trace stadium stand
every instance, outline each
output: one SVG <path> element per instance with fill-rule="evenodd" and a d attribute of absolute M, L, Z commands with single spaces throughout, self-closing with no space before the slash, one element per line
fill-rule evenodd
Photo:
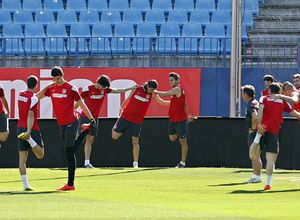
<path fill-rule="evenodd" d="M 83 10 L 86 10 L 86 1 L 84 0 L 70 0 L 72 1 L 67 1 L 66 9 L 69 10 L 73 10 L 77 12 L 78 13 Z"/>
<path fill-rule="evenodd" d="M 86 37 L 90 37 L 90 29 L 88 24 L 84 23 L 75 23 L 71 25 L 70 32 L 70 39 L 67 45 L 67 48 L 69 52 L 69 55 L 76 55 L 77 53 L 80 55 L 87 55 L 89 52 L 87 44 L 87 40 Z M 78 48 L 77 46 L 78 44 Z"/>
<path fill-rule="evenodd" d="M 204 27 L 205 25 L 210 23 L 210 19 L 208 11 L 196 10 L 194 11 L 192 11 L 190 17 L 190 22 L 193 23 L 199 23 L 203 25 Z"/>
<path fill-rule="evenodd" d="M 142 11 L 145 12 L 145 11 L 150 9 L 150 7 L 149 0 L 131 0 L 130 9 L 137 9 Z"/>
<path fill-rule="evenodd" d="M 64 10 L 63 4 L 62 0 L 44 0 L 44 10 L 50 10 L 54 12 L 58 12 L 60 10 Z"/>
<path fill-rule="evenodd" d="M 97 10 L 99 12 L 103 12 L 101 11 L 106 10 L 108 9 L 107 0 L 89 0 L 88 3 L 88 9 L 91 10 Z"/>
<path fill-rule="evenodd" d="M 179 24 L 175 23 L 163 23 L 160 30 L 160 38 L 157 39 L 156 46 L 156 54 L 161 55 L 175 55 L 176 53 L 176 45 L 175 36 L 177 39 L 180 35 L 180 31 Z"/>
<path fill-rule="evenodd" d="M 156 38 L 157 36 L 156 27 L 154 23 L 150 23 L 144 22 L 146 23 L 139 23 L 137 27 L 137 32 L 136 34 L 137 38 L 134 38 L 133 41 L 133 51 L 135 55 L 144 55 L 149 54 L 151 48 L 153 52 L 154 51 L 153 44 L 152 45 L 153 38 Z"/>
<path fill-rule="evenodd" d="M 19 10 L 22 10 L 20 1 L 18 0 L 2 0 L 2 10 L 7 10 L 11 12 Z"/>
<path fill-rule="evenodd" d="M 77 22 L 77 18 L 76 14 L 74 10 L 60 10 L 62 11 L 58 11 L 57 20 L 58 23 L 62 23 L 68 26 L 70 26 L 72 24 Z"/>
<path fill-rule="evenodd" d="M 203 10 L 211 12 L 215 11 L 216 6 L 215 1 L 216 0 L 202 0 L 200 1 L 196 1 L 196 8 L 194 9 L 199 10 Z"/>
<path fill-rule="evenodd" d="M 44 25 L 51 24 L 49 23 L 54 23 L 55 21 L 53 12 L 49 10 L 40 10 L 35 13 L 35 23 L 40 23 Z"/>
<path fill-rule="evenodd" d="M 90 50 L 92 55 L 106 54 L 110 54 L 111 52 L 110 45 L 110 41 L 109 41 L 112 36 L 112 32 L 111 25 L 108 23 L 97 23 L 93 25 L 92 32 L 92 38 L 90 44 Z"/>
<path fill-rule="evenodd" d="M 16 23 L 24 25 L 28 23 L 33 23 L 33 17 L 31 11 L 23 10 L 18 10 L 14 12 L 13 17 L 13 22 Z"/>
<path fill-rule="evenodd" d="M 8 23 L 12 23 L 12 21 L 11 16 L 9 11 L 4 10 L 0 10 L 0 26 L 3 26 L 3 24 Z"/>
<path fill-rule="evenodd" d="M 101 16 L 101 22 L 106 22 L 114 24 L 121 22 L 121 16 L 119 11 L 117 10 L 103 10 Z"/>
<path fill-rule="evenodd" d="M 199 52 L 201 54 L 218 54 L 220 50 L 220 44 L 218 36 L 219 37 L 225 37 L 225 32 L 224 25 L 219 23 L 212 23 L 206 25 L 205 32 L 204 36 L 209 38 L 204 38 L 200 39 Z"/>
<path fill-rule="evenodd" d="M 25 35 L 24 48 L 26 55 L 32 56 L 43 55 L 45 54 L 44 44 L 43 40 L 45 37 L 44 29 L 42 24 L 36 23 L 29 23 L 25 25 Z"/>
<path fill-rule="evenodd" d="M 114 36 L 118 38 L 113 38 L 111 42 L 111 46 L 112 54 L 115 55 L 128 55 L 132 54 L 131 41 L 131 37 L 135 36 L 134 33 L 134 29 L 132 24 L 130 23 L 117 23 L 115 26 L 115 32 Z"/>
<path fill-rule="evenodd" d="M 155 23 L 156 26 L 159 26 L 165 22 L 165 15 L 163 10 L 159 9 L 151 9 L 153 10 L 148 10 L 146 13 L 145 18 L 145 22 L 150 22 Z"/>
<path fill-rule="evenodd" d="M 169 12 L 168 18 L 168 22 L 173 22 L 178 23 L 182 26 L 184 24 L 188 22 L 188 18 L 187 13 L 185 10 L 173 10 Z"/>
<path fill-rule="evenodd" d="M 142 15 L 141 11 L 140 10 L 136 10 L 130 9 L 132 10 L 125 10 L 123 14 L 123 22 L 132 23 L 136 26 L 138 23 L 142 23 L 143 22 Z"/>
<path fill-rule="evenodd" d="M 23 0 L 23 10 L 28 10 L 33 12 L 44 9 L 42 7 L 42 5 L 41 0 Z"/>
<path fill-rule="evenodd" d="M 153 0 L 152 5 L 152 9 L 160 9 L 165 11 L 166 12 L 170 12 L 168 11 L 172 10 L 172 5 L 171 0 Z"/>
<path fill-rule="evenodd" d="M 194 10 L 194 1 L 192 0 L 176 0 L 174 6 L 174 10 L 184 10 L 189 11 L 189 12 Z"/>
<path fill-rule="evenodd" d="M 198 38 L 202 37 L 202 29 L 201 24 L 195 23 L 187 23 L 183 25 L 182 37 L 184 38 L 179 38 L 178 43 L 178 54 L 180 55 L 184 54 L 189 55 L 197 55 L 198 51 Z"/>
<path fill-rule="evenodd" d="M 80 12 L 79 22 L 86 23 L 90 25 L 95 24 L 93 23 L 98 23 L 99 21 L 99 16 L 98 11 L 94 10 L 84 10 Z"/>
<path fill-rule="evenodd" d="M 22 28 L 20 24 L 13 23 L 9 24 L 8 23 L 3 25 L 3 31 L 2 33 L 3 37 L 7 38 L 5 44 L 6 47 L 2 47 L 5 51 L 8 56 L 19 55 L 24 55 L 24 52 L 21 39 L 24 38 L 23 31 L 22 33 Z M 20 38 L 15 38 L 18 37 Z"/>
<path fill-rule="evenodd" d="M 65 46 L 65 43 L 64 38 L 68 39 L 67 38 L 67 35 L 66 30 L 64 24 L 60 23 L 52 23 L 47 25 L 47 29 L 46 34 L 47 32 L 47 37 L 45 41 L 45 51 L 46 49 L 48 55 L 51 56 L 60 56 L 67 55 L 67 50 Z M 68 40 L 65 41 L 68 43 Z"/>
<path fill-rule="evenodd" d="M 109 9 L 113 9 L 123 11 L 123 10 L 127 10 L 129 9 L 128 0 L 110 0 L 109 3 Z"/>

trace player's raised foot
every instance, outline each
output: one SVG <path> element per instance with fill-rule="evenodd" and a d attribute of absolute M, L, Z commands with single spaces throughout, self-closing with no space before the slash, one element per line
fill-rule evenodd
<path fill-rule="evenodd" d="M 138 168 L 138 162 L 133 162 L 133 168 Z"/>
<path fill-rule="evenodd" d="M 271 186 L 270 185 L 266 185 L 264 189 L 265 190 L 270 190 L 271 188 Z"/>
<path fill-rule="evenodd" d="M 25 187 L 24 186 L 23 191 L 36 191 L 36 189 L 33 189 L 35 188 L 28 186 L 30 187 Z"/>
<path fill-rule="evenodd" d="M 185 168 L 185 165 L 181 164 L 183 163 L 178 163 L 175 168 Z"/>
<path fill-rule="evenodd" d="M 248 180 L 243 182 L 246 183 L 261 183 L 262 182 L 260 178 L 258 181 L 258 179 L 251 177 L 253 178 L 251 178 Z"/>
<path fill-rule="evenodd" d="M 23 132 L 19 134 L 18 137 L 19 138 L 23 138 L 25 136 L 26 132 Z"/>
<path fill-rule="evenodd" d="M 62 187 L 55 190 L 59 190 L 65 191 L 70 190 L 75 190 L 75 186 L 73 185 L 74 186 L 70 186 L 66 184 Z"/>
<path fill-rule="evenodd" d="M 88 164 L 83 167 L 85 168 L 92 168 L 92 169 L 96 167 L 92 166 L 92 164 Z"/>

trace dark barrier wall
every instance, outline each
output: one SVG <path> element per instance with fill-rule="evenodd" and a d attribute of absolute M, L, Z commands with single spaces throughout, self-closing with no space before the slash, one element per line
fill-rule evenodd
<path fill-rule="evenodd" d="M 188 139 L 189 151 L 187 161 L 187 167 L 237 167 L 244 168 L 251 167 L 251 163 L 248 157 L 248 148 L 246 143 L 245 118 L 207 118 L 203 117 L 189 124 L 189 135 Z M 139 167 L 173 167 L 181 160 L 181 149 L 178 141 L 172 142 L 168 139 L 168 119 L 164 118 L 149 118 L 144 120 L 140 140 L 140 152 Z M 94 143 L 91 158 L 92 164 L 97 167 L 118 167 L 116 166 L 128 167 L 132 167 L 132 148 L 130 131 L 128 131 L 116 141 L 111 138 L 111 131 L 116 119 L 100 119 L 99 131 Z M 30 152 L 27 163 L 28 167 L 66 167 L 66 160 L 64 152 L 60 144 L 60 140 L 58 126 L 56 120 L 39 120 L 39 122 L 45 146 L 45 157 L 41 160 L 36 159 L 32 152 Z M 285 118 L 283 128 L 284 143 L 280 147 L 280 152 L 278 160 L 276 164 L 277 168 L 294 169 L 300 169 L 300 162 L 299 157 L 300 153 L 299 142 L 300 126 L 297 120 Z M 7 167 L 18 168 L 18 157 L 16 131 L 17 120 L 10 120 L 10 135 L 7 141 L 3 143 L 0 152 L 0 167 Z M 78 167 L 82 167 L 84 162 L 83 144 L 77 151 L 77 159 Z"/>
<path fill-rule="evenodd" d="M 201 83 L 200 116 L 218 116 L 227 117 L 229 116 L 230 100 L 230 68 L 201 68 Z M 295 68 L 260 68 L 242 68 L 242 79 L 241 86 L 248 84 L 255 86 L 256 92 L 256 98 L 259 100 L 261 90 L 265 89 L 264 88 L 263 76 L 267 74 L 273 75 L 276 81 L 282 83 L 286 81 L 292 82 L 292 77 L 295 73 L 299 73 L 299 70 Z M 244 116 L 246 104 L 242 99 L 242 116 Z M 284 114 L 284 116 L 289 116 L 288 114 Z"/>

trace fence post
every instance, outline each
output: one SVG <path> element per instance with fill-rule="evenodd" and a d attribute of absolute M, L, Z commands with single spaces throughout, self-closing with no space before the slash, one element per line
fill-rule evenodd
<path fill-rule="evenodd" d="M 149 67 L 152 67 L 152 50 L 153 44 L 151 36 L 149 39 L 150 42 L 149 45 L 150 46 L 149 51 Z"/>
<path fill-rule="evenodd" d="M 222 39 L 223 43 L 223 52 L 222 56 L 223 54 L 223 60 L 222 58 L 223 64 L 224 69 L 226 66 L 226 40 L 228 39 L 224 38 Z"/>

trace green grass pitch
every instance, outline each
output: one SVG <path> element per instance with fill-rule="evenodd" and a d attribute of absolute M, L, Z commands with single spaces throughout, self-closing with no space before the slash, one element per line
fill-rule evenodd
<path fill-rule="evenodd" d="M 300 219 L 300 171 L 278 170 L 273 174 L 272 187 L 270 191 L 263 191 L 266 175 L 264 171 L 262 177 L 263 183 L 255 184 L 243 184 L 252 174 L 251 169 L 207 168 L 187 168 L 183 169 L 165 168 L 108 168 L 86 169 L 80 168 L 76 170 L 75 191 L 55 191 L 67 181 L 67 169 L 41 169 L 29 168 L 27 171 L 30 185 L 38 190 L 34 192 L 22 192 L 23 186 L 17 169 L 0 169 L 0 219 L 56 219 L 102 219 L 106 218 L 117 219 L 253 219 Z"/>

